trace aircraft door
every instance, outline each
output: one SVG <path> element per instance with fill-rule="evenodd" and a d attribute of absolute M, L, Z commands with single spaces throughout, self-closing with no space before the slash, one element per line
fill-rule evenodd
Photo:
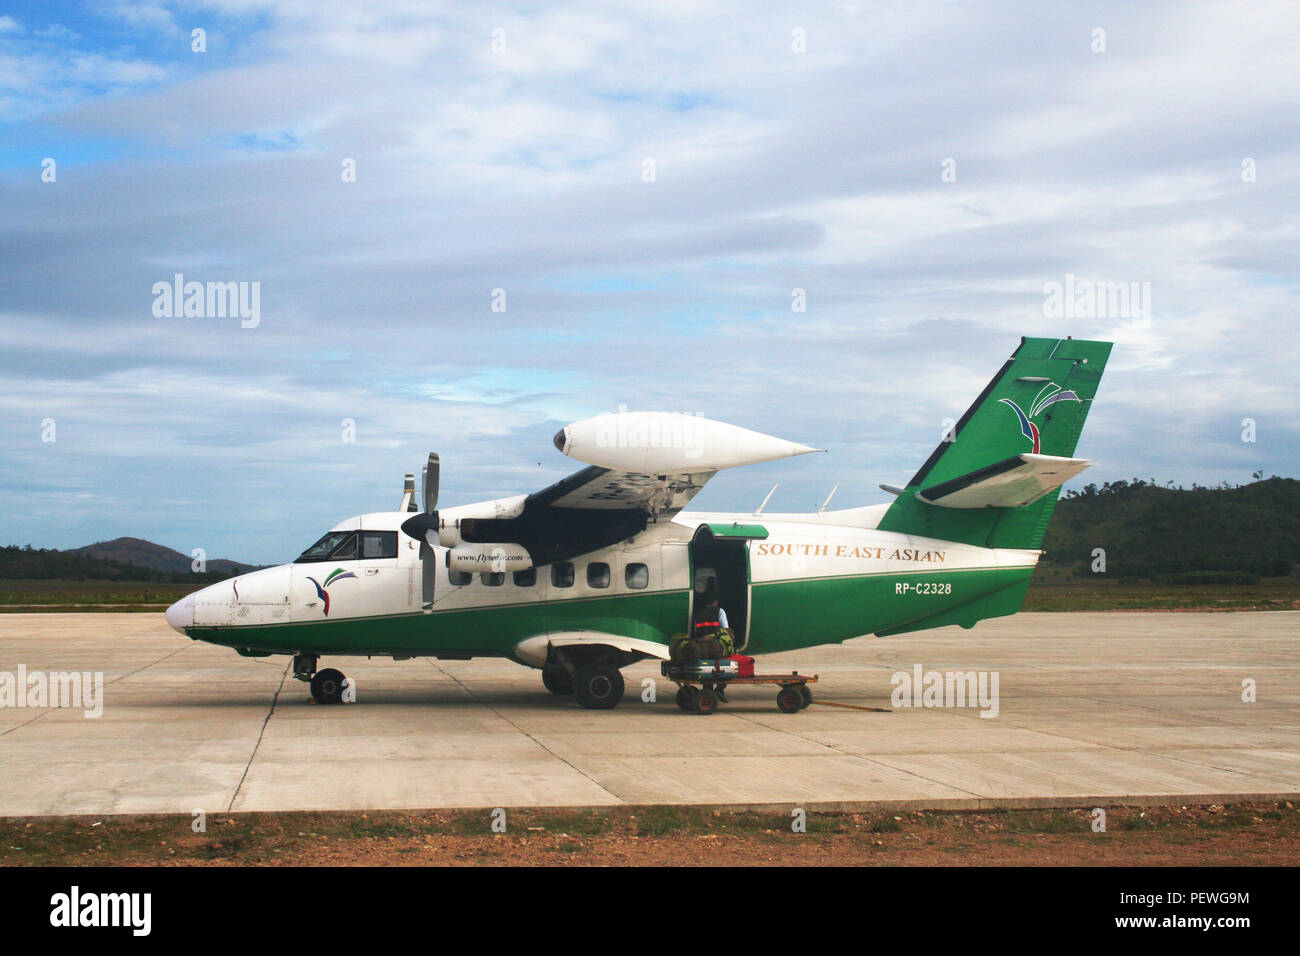
<path fill-rule="evenodd" d="M 394 530 L 362 527 L 359 540 L 360 556 L 358 599 L 358 615 L 373 615 L 405 612 L 418 606 L 420 575 L 418 557 L 413 558 L 416 552 L 405 545 L 417 543 Z"/>
<path fill-rule="evenodd" d="M 734 531 L 738 526 L 724 526 L 717 533 L 708 525 L 701 525 L 692 540 L 689 549 L 690 562 L 691 600 L 687 623 L 688 633 L 696 602 L 711 589 L 716 590 L 720 606 L 725 612 L 738 652 L 746 647 L 750 631 L 751 605 L 751 587 L 748 540 L 757 537 L 766 537 L 766 530 L 759 528 L 737 528 L 741 533 Z"/>

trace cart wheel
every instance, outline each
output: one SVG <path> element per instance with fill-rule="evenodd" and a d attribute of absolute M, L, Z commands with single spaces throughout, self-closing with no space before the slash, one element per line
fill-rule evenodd
<path fill-rule="evenodd" d="M 810 706 L 813 701 L 813 695 L 811 690 L 806 684 L 802 684 L 797 687 L 801 697 L 803 709 Z"/>
<path fill-rule="evenodd" d="M 696 708 L 696 697 L 697 693 L 696 689 L 688 685 L 679 688 L 676 697 L 677 706 L 684 712 L 693 712 Z"/>
<path fill-rule="evenodd" d="M 717 710 L 718 704 L 718 700 L 713 691 L 705 689 L 699 692 L 695 699 L 695 709 L 697 713 L 705 715 L 712 714 Z"/>
<path fill-rule="evenodd" d="M 803 707 L 803 697 L 795 686 L 787 685 L 782 687 L 777 696 L 777 706 L 783 713 L 795 713 Z"/>

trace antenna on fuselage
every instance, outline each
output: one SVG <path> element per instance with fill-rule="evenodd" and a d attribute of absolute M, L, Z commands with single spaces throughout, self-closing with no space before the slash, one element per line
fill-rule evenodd
<path fill-rule="evenodd" d="M 817 514 L 822 514 L 825 512 L 827 507 L 837 491 L 841 483 L 837 482 L 827 497 L 818 510 Z"/>
<path fill-rule="evenodd" d="M 756 517 L 760 516 L 775 491 L 779 486 L 779 481 L 772 486 L 772 487 L 758 508 L 753 512 L 753 516 Z"/>

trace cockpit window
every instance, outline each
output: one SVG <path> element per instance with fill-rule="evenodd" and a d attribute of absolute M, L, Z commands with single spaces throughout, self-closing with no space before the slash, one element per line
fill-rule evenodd
<path fill-rule="evenodd" d="M 328 533 L 300 555 L 294 563 L 306 563 L 331 560 L 348 560 L 357 558 L 357 532 L 334 531 Z"/>
<path fill-rule="evenodd" d="M 363 531 L 361 535 L 362 543 L 362 557 L 366 559 L 384 559 L 397 557 L 397 531 Z"/>

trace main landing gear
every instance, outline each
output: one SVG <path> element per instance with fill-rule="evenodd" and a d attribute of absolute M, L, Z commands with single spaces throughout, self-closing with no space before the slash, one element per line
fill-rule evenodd
<path fill-rule="evenodd" d="M 336 704 L 342 701 L 346 683 L 346 676 L 337 669 L 329 668 L 317 672 L 318 655 L 299 654 L 294 656 L 293 667 L 295 679 L 309 683 L 312 697 L 319 704 Z"/>
<path fill-rule="evenodd" d="M 624 680 L 619 669 L 611 663 L 593 662 L 578 669 L 573 677 L 574 695 L 580 705 L 589 709 L 610 709 L 617 705 L 625 691 Z"/>
<path fill-rule="evenodd" d="M 581 663 L 561 657 L 542 666 L 542 681 L 547 690 L 559 696 L 572 695 L 581 706 L 588 709 L 610 709 L 618 704 L 625 692 L 625 683 L 616 660 L 604 659 L 590 659 Z"/>
<path fill-rule="evenodd" d="M 542 678 L 544 686 L 550 693 L 561 696 L 574 694 L 574 683 L 573 676 L 562 666 L 548 664 L 542 668 Z"/>

